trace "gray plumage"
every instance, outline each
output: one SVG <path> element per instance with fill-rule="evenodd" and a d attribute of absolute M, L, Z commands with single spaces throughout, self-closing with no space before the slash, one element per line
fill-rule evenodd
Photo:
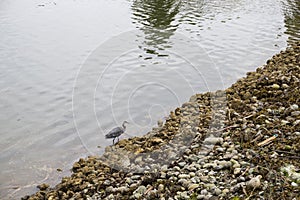
<path fill-rule="evenodd" d="M 105 136 L 106 139 L 113 138 L 113 143 L 114 145 L 114 141 L 117 137 L 119 142 L 119 136 L 125 132 L 126 128 L 125 124 L 129 122 L 125 121 L 122 123 L 122 127 L 117 127 L 113 129 L 107 134 Z"/>

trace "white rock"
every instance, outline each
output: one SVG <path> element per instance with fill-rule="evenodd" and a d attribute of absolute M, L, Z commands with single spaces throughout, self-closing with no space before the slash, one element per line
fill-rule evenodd
<path fill-rule="evenodd" d="M 294 182 L 293 182 L 290 184 L 294 187 L 298 187 L 298 184 Z"/>
<path fill-rule="evenodd" d="M 294 104 L 289 107 L 293 110 L 296 110 L 300 107 L 296 104 Z"/>
<path fill-rule="evenodd" d="M 209 145 L 222 144 L 223 142 L 223 138 L 219 137 L 209 137 L 205 139 L 203 143 L 207 145 Z"/>
<path fill-rule="evenodd" d="M 234 171 L 234 175 L 236 175 L 240 173 L 241 172 L 241 168 L 235 168 Z"/>

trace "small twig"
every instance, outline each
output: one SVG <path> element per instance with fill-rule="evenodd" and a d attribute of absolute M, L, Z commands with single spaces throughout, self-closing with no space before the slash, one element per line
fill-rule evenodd
<path fill-rule="evenodd" d="M 250 168 L 251 167 L 247 167 L 245 171 L 240 175 L 240 177 L 244 175 Z"/>
<path fill-rule="evenodd" d="M 295 159 L 300 159 L 300 156 L 295 156 L 281 155 L 277 155 L 280 157 L 285 157 Z"/>
<path fill-rule="evenodd" d="M 236 124 L 236 125 L 229 126 L 222 129 L 220 129 L 216 131 L 213 131 L 216 133 L 224 131 L 231 128 L 235 128 L 239 126 L 239 125 Z"/>
<path fill-rule="evenodd" d="M 249 143 L 254 143 L 255 142 L 263 137 L 263 135 L 259 135 Z"/>
<path fill-rule="evenodd" d="M 153 186 L 150 186 L 144 193 L 145 196 L 147 193 L 153 189 Z"/>
<path fill-rule="evenodd" d="M 281 153 L 285 153 L 294 155 L 298 155 L 298 154 L 291 152 L 279 150 L 275 150 L 276 152 Z"/>
<path fill-rule="evenodd" d="M 278 137 L 278 135 L 276 134 L 272 136 L 273 137 L 268 138 L 265 140 L 257 144 L 257 146 L 262 146 L 266 145 L 270 143 Z"/>
<path fill-rule="evenodd" d="M 247 197 L 248 195 L 244 186 L 243 188 L 242 186 L 242 190 Z"/>
<path fill-rule="evenodd" d="M 255 114 L 250 114 L 252 115 L 249 115 L 243 118 L 243 119 L 247 119 L 253 117 L 254 115 Z"/>
<path fill-rule="evenodd" d="M 249 197 L 247 194 L 248 197 L 244 200 L 249 200 L 253 195 L 253 193 L 256 188 L 252 188 L 254 189 L 250 192 Z"/>

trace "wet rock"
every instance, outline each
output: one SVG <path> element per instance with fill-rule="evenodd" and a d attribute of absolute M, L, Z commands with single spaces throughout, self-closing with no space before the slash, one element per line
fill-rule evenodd
<path fill-rule="evenodd" d="M 37 188 L 41 190 L 45 190 L 49 188 L 50 187 L 49 184 L 47 184 L 43 183 L 43 184 L 37 186 Z"/>

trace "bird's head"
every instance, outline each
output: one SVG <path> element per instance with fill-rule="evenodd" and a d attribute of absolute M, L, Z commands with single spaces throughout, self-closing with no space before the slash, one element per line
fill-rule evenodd
<path fill-rule="evenodd" d="M 129 124 L 129 122 L 125 121 L 122 123 L 123 128 L 124 126 L 125 128 L 125 124 Z"/>

